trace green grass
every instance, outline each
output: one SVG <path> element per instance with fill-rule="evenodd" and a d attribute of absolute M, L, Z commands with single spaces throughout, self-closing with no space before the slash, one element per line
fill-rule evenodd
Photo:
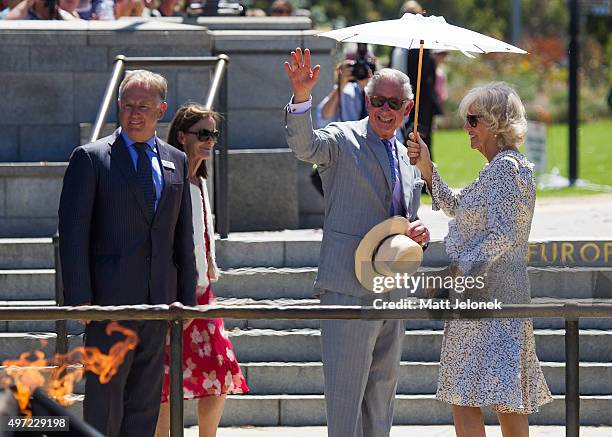
<path fill-rule="evenodd" d="M 475 178 L 486 162 L 485 158 L 478 152 L 470 149 L 468 135 L 462 130 L 458 129 L 434 131 L 433 153 L 440 172 L 448 184 L 453 187 L 463 187 Z M 580 125 L 578 147 L 578 177 L 593 184 L 612 186 L 612 119 Z M 552 168 L 557 167 L 560 175 L 568 177 L 568 128 L 566 124 L 550 125 L 547 130 L 547 167 L 549 172 Z M 547 190 L 539 190 L 537 195 L 552 196 L 565 196 L 589 194 L 603 192 L 580 187 Z"/>

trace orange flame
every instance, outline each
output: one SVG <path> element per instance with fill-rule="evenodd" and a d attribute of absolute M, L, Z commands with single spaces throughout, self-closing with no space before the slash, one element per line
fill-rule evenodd
<path fill-rule="evenodd" d="M 38 388 L 42 388 L 52 398 L 62 405 L 70 405 L 73 401 L 67 396 L 73 393 L 75 384 L 81 379 L 86 370 L 98 375 L 101 383 L 108 383 L 115 374 L 129 351 L 135 349 L 138 343 L 138 337 L 135 332 L 114 321 L 106 325 L 106 334 L 110 336 L 116 331 L 122 334 L 127 338 L 114 344 L 106 355 L 96 347 L 78 347 L 65 354 L 57 354 L 49 360 L 45 359 L 45 354 L 39 350 L 33 353 L 23 352 L 17 360 L 4 360 L 2 364 L 5 368 L 4 374 L 0 379 L 0 384 L 7 386 L 15 386 L 15 396 L 21 410 L 27 415 L 32 414 L 28 409 L 31 393 Z M 44 339 L 41 343 L 43 347 L 47 344 Z"/>

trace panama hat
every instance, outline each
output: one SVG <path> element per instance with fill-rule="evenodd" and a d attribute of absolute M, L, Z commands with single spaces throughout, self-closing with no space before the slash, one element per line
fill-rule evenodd
<path fill-rule="evenodd" d="M 395 287 L 388 288 L 380 284 L 375 287 L 375 277 L 392 277 L 399 273 L 412 275 L 416 272 L 423 259 L 423 251 L 421 246 L 404 234 L 410 223 L 405 217 L 395 216 L 375 225 L 362 239 L 355 252 L 355 275 L 363 287 L 375 293 L 382 293 L 390 291 Z"/>

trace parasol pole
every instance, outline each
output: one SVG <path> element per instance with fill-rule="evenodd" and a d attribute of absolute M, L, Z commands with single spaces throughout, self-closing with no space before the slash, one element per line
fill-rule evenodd
<path fill-rule="evenodd" d="M 414 122 L 414 126 L 413 130 L 415 139 L 416 142 L 416 138 L 418 127 L 419 106 L 420 96 L 421 79 L 422 65 L 423 54 L 424 44 L 424 40 L 420 40 L 419 54 L 418 71 L 417 81 L 416 96 L 415 109 Z M 416 165 L 416 158 L 410 158 L 411 165 Z"/>

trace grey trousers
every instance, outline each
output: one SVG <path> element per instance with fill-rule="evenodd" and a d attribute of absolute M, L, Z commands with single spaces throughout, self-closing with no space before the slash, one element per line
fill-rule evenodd
<path fill-rule="evenodd" d="M 328 437 L 388 437 L 391 429 L 403 339 L 405 332 L 405 322 L 401 320 L 370 321 L 366 320 L 322 320 L 321 325 L 321 337 L 328 433 Z M 321 305 L 363 305 L 362 299 L 352 296 L 324 290 L 320 297 Z"/>

